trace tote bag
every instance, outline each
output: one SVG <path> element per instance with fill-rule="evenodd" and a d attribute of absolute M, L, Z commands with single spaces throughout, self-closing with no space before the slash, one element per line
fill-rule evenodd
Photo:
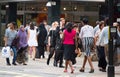
<path fill-rule="evenodd" d="M 3 47 L 2 50 L 2 57 L 7 58 L 9 58 L 11 56 L 11 52 L 10 54 L 11 50 L 9 46 L 5 47 Z"/>

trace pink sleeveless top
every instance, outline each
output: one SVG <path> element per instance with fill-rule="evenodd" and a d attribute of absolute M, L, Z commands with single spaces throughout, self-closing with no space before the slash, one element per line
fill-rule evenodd
<path fill-rule="evenodd" d="M 73 30 L 69 33 L 65 28 L 64 33 L 64 37 L 63 44 L 69 44 L 74 45 L 74 40 L 76 33 L 76 32 L 77 31 Z"/>

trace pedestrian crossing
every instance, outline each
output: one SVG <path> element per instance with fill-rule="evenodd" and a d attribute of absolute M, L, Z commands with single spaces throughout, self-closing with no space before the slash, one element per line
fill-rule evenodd
<path fill-rule="evenodd" d="M 1 71 L 0 69 L 0 77 L 9 77 L 7 76 L 12 77 L 42 77 L 44 76 L 39 76 L 28 74 L 15 72 L 9 71 Z"/>

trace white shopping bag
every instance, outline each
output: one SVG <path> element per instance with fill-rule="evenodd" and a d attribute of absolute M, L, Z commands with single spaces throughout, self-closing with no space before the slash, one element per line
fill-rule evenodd
<path fill-rule="evenodd" d="M 9 46 L 5 47 L 3 47 L 2 50 L 2 57 L 7 58 L 9 58 L 11 55 L 11 50 Z"/>

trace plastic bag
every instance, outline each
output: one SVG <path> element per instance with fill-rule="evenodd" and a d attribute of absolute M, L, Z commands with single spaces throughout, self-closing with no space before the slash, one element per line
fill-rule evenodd
<path fill-rule="evenodd" d="M 2 57 L 7 58 L 9 58 L 11 55 L 11 49 L 8 45 L 7 47 L 3 47 L 2 50 Z"/>

